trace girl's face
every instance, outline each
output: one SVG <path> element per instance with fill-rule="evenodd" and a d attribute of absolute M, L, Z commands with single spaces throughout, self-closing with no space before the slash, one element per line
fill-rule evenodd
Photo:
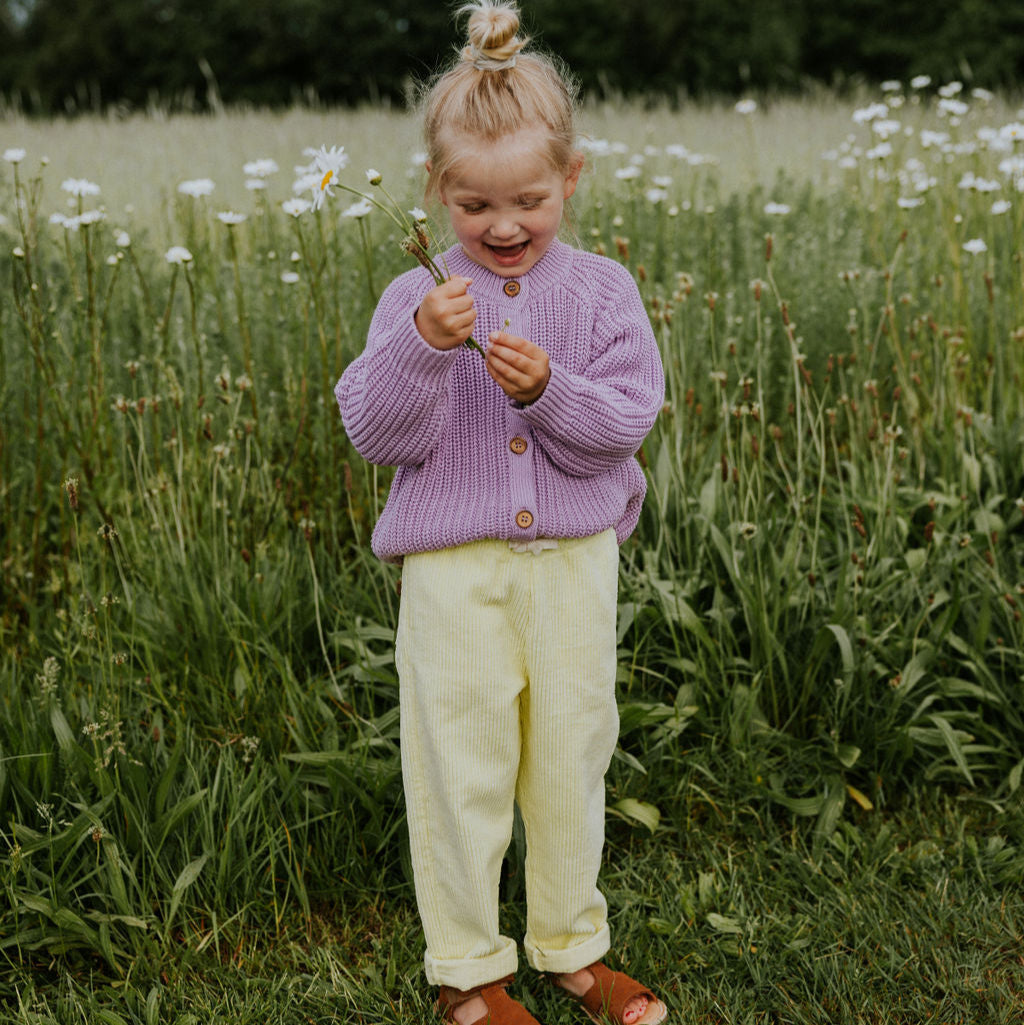
<path fill-rule="evenodd" d="M 478 264 L 500 276 L 513 277 L 524 274 L 541 259 L 560 228 L 564 202 L 574 193 L 583 164 L 579 156 L 565 173 L 553 169 L 545 153 L 546 139 L 542 131 L 522 130 L 493 142 L 476 142 L 460 147 L 461 155 L 439 190 L 441 200 L 449 210 L 453 229 L 467 255 Z"/>

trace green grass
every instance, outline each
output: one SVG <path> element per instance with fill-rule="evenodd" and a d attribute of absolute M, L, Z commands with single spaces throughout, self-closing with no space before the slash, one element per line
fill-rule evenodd
<path fill-rule="evenodd" d="M 884 818 L 865 815 L 843 823 L 816 858 L 797 822 L 766 814 L 757 801 L 737 807 L 734 793 L 711 793 L 693 767 L 685 773 L 687 827 L 645 838 L 621 824 L 611 826 L 604 880 L 616 943 L 616 963 L 657 985 L 676 1020 L 706 1023 L 814 1022 L 863 1023 L 1015 1022 L 1024 1008 L 1024 974 L 1019 955 L 1024 927 L 1024 902 L 1017 883 L 1022 869 L 1020 821 L 1002 822 L 987 807 L 939 796 L 892 810 Z M 27 958 L 8 973 L 2 988 L 14 1022 L 48 1022 L 343 1022 L 403 1025 L 434 1020 L 428 990 L 421 982 L 418 926 L 408 887 L 379 881 L 373 888 L 342 892 L 306 917 L 290 916 L 271 932 L 235 927 L 215 943 L 201 924 L 186 933 L 163 959 L 137 963 L 128 979 L 112 983 L 81 967 Z M 585 1021 L 582 1013 L 524 964 L 513 990 L 548 1025 Z M 525 928 L 521 903 L 509 900 L 502 925 L 516 936 Z"/>
<path fill-rule="evenodd" d="M 878 138 L 835 99 L 766 104 L 751 117 L 717 106 L 673 112 L 611 106 L 589 110 L 589 171 L 574 203 L 575 239 L 628 265 L 646 300 L 667 367 L 667 404 L 642 452 L 650 491 L 638 531 L 622 549 L 619 620 L 621 743 L 609 777 L 607 888 L 621 963 L 664 988 L 679 1020 L 722 1022 L 1004 1022 L 1019 1016 L 1024 640 L 1024 207 L 1003 162 L 1021 152 L 976 141 L 1015 117 L 1004 101 L 976 101 L 956 125 L 919 97 L 889 111 L 909 129 L 872 158 Z M 355 222 L 336 198 L 321 214 L 285 215 L 288 170 L 248 193 L 240 165 L 262 155 L 289 169 L 309 144 L 343 142 L 353 150 L 352 184 L 371 163 L 406 208 L 421 201 L 408 157 L 417 144 L 412 121 L 389 111 L 5 124 L 28 157 L 0 165 L 0 751 L 0 994 L 12 1021 L 429 1021 L 403 826 L 393 643 L 400 571 L 377 563 L 367 545 L 390 478 L 349 449 L 330 392 L 343 366 L 361 349 L 376 290 L 410 263 L 382 215 Z M 523 971 L 523 988 L 545 1025 L 582 1018 Z M 518 851 L 510 852 L 506 885 L 511 934 L 523 932 Z M 174 191 L 182 178 L 216 177 L 215 196 L 197 201 Z M 101 196 L 68 200 L 58 183 L 82 175 L 100 182 Z M 49 220 L 96 207 L 106 218 L 66 231 Z M 948 149 L 922 142 L 921 129 L 947 131 Z M 899 206 L 928 174 L 921 207 Z M 247 219 L 229 228 L 215 214 L 231 207 Z M 170 246 L 187 246 L 191 261 L 168 264 Z M 968 171 L 999 189 L 963 188 Z"/>

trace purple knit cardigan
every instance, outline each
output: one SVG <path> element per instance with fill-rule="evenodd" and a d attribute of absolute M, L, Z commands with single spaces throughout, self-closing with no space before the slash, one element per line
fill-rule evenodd
<path fill-rule="evenodd" d="M 450 275 L 471 278 L 477 316 L 474 337 L 484 345 L 490 331 L 503 329 L 539 344 L 549 354 L 551 375 L 543 395 L 527 406 L 509 399 L 488 375 L 479 354 L 463 346 L 447 351 L 434 350 L 418 333 L 413 318 L 422 298 L 435 284 L 426 270 L 418 267 L 400 276 L 384 292 L 372 320 L 366 350 L 347 367 L 335 390 L 346 430 L 355 448 L 370 462 L 397 467 L 389 498 L 373 533 L 372 549 L 384 561 L 398 562 L 407 553 L 440 549 L 483 538 L 526 540 L 591 536 L 613 526 L 620 544 L 635 528 L 647 484 L 634 456 L 663 404 L 664 378 L 659 352 L 645 308 L 630 273 L 615 261 L 555 241 L 537 264 L 519 279 L 497 276 L 471 261 L 457 245 L 440 262 Z"/>

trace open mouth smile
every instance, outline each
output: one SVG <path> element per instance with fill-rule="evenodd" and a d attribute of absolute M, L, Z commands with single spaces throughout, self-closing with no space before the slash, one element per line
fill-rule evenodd
<path fill-rule="evenodd" d="M 504 266 L 512 266 L 518 263 L 525 254 L 529 244 L 529 240 L 514 245 L 498 246 L 484 243 L 486 247 L 498 264 Z"/>

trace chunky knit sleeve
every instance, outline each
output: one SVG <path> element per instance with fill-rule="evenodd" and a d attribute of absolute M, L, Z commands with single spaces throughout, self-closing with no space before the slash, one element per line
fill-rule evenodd
<path fill-rule="evenodd" d="M 633 456 L 652 427 L 664 401 L 664 376 L 660 355 L 650 321 L 633 279 L 625 269 L 611 261 L 603 261 L 597 292 L 591 361 L 577 374 L 552 361 L 550 381 L 540 397 L 521 411 L 535 429 L 539 444 L 562 471 L 573 476 L 589 476 L 601 473 Z"/>
<path fill-rule="evenodd" d="M 442 351 L 434 349 L 419 335 L 413 317 L 423 296 L 434 283 L 425 272 L 415 268 L 393 281 L 380 300 L 369 329 L 367 345 L 363 353 L 346 368 L 335 389 L 345 429 L 358 452 L 370 462 L 393 466 L 416 465 L 422 463 L 440 440 L 448 403 L 448 376 L 458 350 Z"/>

